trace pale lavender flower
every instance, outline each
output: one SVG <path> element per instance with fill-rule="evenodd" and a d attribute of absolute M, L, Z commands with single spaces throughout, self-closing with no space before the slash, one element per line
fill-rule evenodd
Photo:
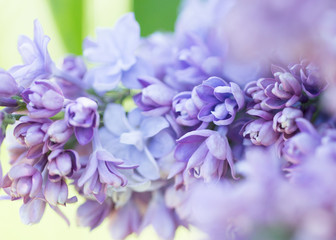
<path fill-rule="evenodd" d="M 141 92 L 137 94 L 133 97 L 134 101 L 138 107 L 142 110 L 144 115 L 149 116 L 158 116 L 163 115 L 168 112 L 171 108 L 173 98 L 177 91 L 175 91 L 156 78 L 150 77 L 145 77 L 143 78 L 139 78 L 139 81 L 143 88 Z"/>
<path fill-rule="evenodd" d="M 206 182 L 216 181 L 220 179 L 226 171 L 228 167 L 230 167 L 232 176 L 235 177 L 235 173 L 232 152 L 225 134 L 221 129 L 220 132 L 204 129 L 189 132 L 177 140 L 177 145 L 175 151 L 175 156 L 176 162 L 172 168 L 168 178 L 181 174 L 183 175 L 183 180 L 184 184 L 188 185 L 189 177 L 190 175 L 196 178 L 202 178 Z"/>
<path fill-rule="evenodd" d="M 72 177 L 73 174 L 80 169 L 81 166 L 79 162 L 79 157 L 76 151 L 72 150 L 70 150 L 56 149 L 49 154 L 48 159 L 47 170 L 48 168 L 49 179 L 54 182 L 60 181 L 62 177 Z"/>
<path fill-rule="evenodd" d="M 281 109 L 285 107 L 289 107 L 293 105 L 299 101 L 302 94 L 301 80 L 296 79 L 291 73 L 280 67 L 272 66 L 272 71 L 275 78 L 262 78 L 254 82 L 250 83 L 246 86 L 245 91 L 247 95 L 251 97 L 255 103 L 260 103 L 261 109 L 266 110 Z"/>
<path fill-rule="evenodd" d="M 53 116 L 60 112 L 63 107 L 64 99 L 62 91 L 57 84 L 47 80 L 36 80 L 30 87 L 26 89 L 21 93 L 23 100 L 27 103 L 27 107 L 30 117 L 35 118 L 48 118 Z"/>
<path fill-rule="evenodd" d="M 103 221 L 111 212 L 113 208 L 113 203 L 108 198 L 105 202 L 101 203 L 96 202 L 98 201 L 90 200 L 89 199 L 77 209 L 77 224 L 80 226 L 86 227 L 90 227 L 91 230 L 95 228 L 100 225 Z"/>
<path fill-rule="evenodd" d="M 65 114 L 65 118 L 69 125 L 74 127 L 75 136 L 80 144 L 84 145 L 88 143 L 92 140 L 93 136 L 94 129 L 99 126 L 99 119 L 98 106 L 96 102 L 88 98 L 84 97 L 78 97 L 75 101 L 71 101 L 66 105 Z"/>
<path fill-rule="evenodd" d="M 200 109 L 202 105 L 202 103 L 198 96 L 196 92 L 196 91 L 195 87 L 190 93 L 190 91 L 182 92 L 178 93 L 173 99 L 172 106 L 173 104 L 173 109 L 176 115 L 176 121 L 179 125 L 186 126 L 195 126 L 200 124 L 201 122 L 197 117 Z"/>
<path fill-rule="evenodd" d="M 258 145 L 269 146 L 273 144 L 278 140 L 279 134 L 279 133 L 274 131 L 273 128 L 273 121 L 271 120 L 265 120 L 261 118 L 260 119 L 252 120 L 246 123 L 241 130 L 241 134 L 245 137 L 249 138 L 253 144 Z"/>
<path fill-rule="evenodd" d="M 43 182 L 41 174 L 37 169 L 27 164 L 19 164 L 12 167 L 9 172 L 4 178 L 2 187 L 5 189 L 8 188 L 9 194 L 13 199 L 17 199 L 22 197 L 26 204 L 30 199 L 34 198 L 41 192 L 42 188 L 42 182 Z"/>
<path fill-rule="evenodd" d="M 97 29 L 97 41 L 95 42 L 89 39 L 84 40 L 84 55 L 89 61 L 97 64 L 97 67 L 90 69 L 85 77 L 85 81 L 89 83 L 97 92 L 105 92 L 113 89 L 122 81 L 125 86 L 130 87 L 140 87 L 140 85 L 137 81 L 137 77 L 143 73 L 146 73 L 146 68 L 143 61 L 139 60 L 135 55 L 135 51 L 138 47 L 140 42 L 140 29 L 139 25 L 136 21 L 133 13 L 128 13 L 119 19 L 113 29 Z"/>
<path fill-rule="evenodd" d="M 281 111 L 274 115 L 273 122 L 273 130 L 278 132 L 282 132 L 288 135 L 293 133 L 297 130 L 297 126 L 295 120 L 298 118 L 302 118 L 303 114 L 301 110 L 296 108 L 288 107 L 289 108 L 285 108 Z"/>
<path fill-rule="evenodd" d="M 68 187 L 64 179 L 60 179 L 59 181 L 52 181 L 48 179 L 47 179 L 45 184 L 44 191 L 44 196 L 47 202 L 52 205 L 55 206 L 58 204 L 62 205 L 66 205 L 66 203 L 68 199 Z"/>
<path fill-rule="evenodd" d="M 169 129 L 169 123 L 164 117 L 146 117 L 142 115 L 140 109 L 135 109 L 128 113 L 127 117 L 125 116 L 125 112 L 122 106 L 117 104 L 109 104 L 106 109 L 104 115 L 104 121 L 105 127 L 100 129 L 100 135 L 103 146 L 115 156 L 124 160 L 126 165 L 135 165 L 139 166 L 134 170 L 137 172 L 144 178 L 150 180 L 157 180 L 160 176 L 160 171 L 156 159 L 164 156 L 171 152 L 175 145 L 175 141 Z"/>
<path fill-rule="evenodd" d="M 20 123 L 15 127 L 14 131 L 14 135 L 18 140 L 21 144 L 27 146 L 29 149 L 27 155 L 28 158 L 36 158 L 47 152 L 48 150 L 44 140 L 48 129 L 52 121 L 48 119 L 32 119 L 26 116 L 20 117 Z"/>
<path fill-rule="evenodd" d="M 231 124 L 234 120 L 236 113 L 244 107 L 245 101 L 243 92 L 237 84 L 232 82 L 228 83 L 222 79 L 217 77 L 211 77 L 203 82 L 202 84 L 196 87 L 196 92 L 203 104 L 198 114 L 198 119 L 202 121 L 209 122 L 213 122 L 217 125 L 227 125 Z"/>
<path fill-rule="evenodd" d="M 301 81 L 303 91 L 309 96 L 307 97 L 313 98 L 319 96 L 322 91 L 327 87 L 327 82 L 323 78 L 319 68 L 315 65 L 307 60 L 303 60 L 298 64 L 294 64 L 289 66 L 290 71 L 295 77 Z"/>
<path fill-rule="evenodd" d="M 8 98 L 18 94 L 19 90 L 18 84 L 17 83 L 13 77 L 12 78 L 11 74 L 2 69 L 0 69 L 0 83 L 1 81 L 0 88 L 0 95 L 1 99 L 3 97 Z"/>
<path fill-rule="evenodd" d="M 39 223 L 43 215 L 45 210 L 46 202 L 42 200 L 35 198 L 26 203 L 23 204 L 20 209 L 20 214 L 21 220 L 24 224 L 29 225 Z"/>
<path fill-rule="evenodd" d="M 65 74 L 69 75 L 74 78 L 77 79 L 83 80 L 84 77 L 87 71 L 87 69 L 82 57 L 70 55 L 65 58 L 64 58 L 62 66 L 63 74 L 64 75 Z M 58 84 L 61 88 L 65 97 L 68 99 L 75 99 L 85 94 L 82 90 L 83 90 L 81 87 L 73 83 L 61 78 L 57 78 L 57 82 Z"/>
<path fill-rule="evenodd" d="M 57 120 L 55 121 L 50 125 L 44 138 L 49 149 L 52 150 L 59 148 L 65 144 L 73 134 L 73 127 L 68 125 L 67 121 L 63 120 Z"/>
<path fill-rule="evenodd" d="M 46 79 L 50 77 L 52 72 L 52 68 L 54 64 L 51 59 L 48 52 L 47 47 L 50 40 L 48 36 L 44 35 L 43 30 L 38 20 L 34 20 L 34 41 L 25 36 L 21 36 L 18 41 L 18 49 L 21 55 L 24 64 L 22 65 L 13 67 L 9 71 L 16 80 L 20 86 L 22 86 L 26 88 L 30 86 L 32 82 L 36 79 Z"/>

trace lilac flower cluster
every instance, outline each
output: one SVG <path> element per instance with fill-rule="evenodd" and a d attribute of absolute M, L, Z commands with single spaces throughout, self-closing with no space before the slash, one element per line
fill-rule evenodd
<path fill-rule="evenodd" d="M 1 176 L 1 187 L 11 200 L 24 200 L 19 214 L 25 224 L 39 223 L 47 204 L 66 220 L 59 207 L 76 201 L 76 196 L 69 197 L 69 184 L 74 185 L 77 193 L 87 199 L 78 209 L 78 224 L 93 229 L 109 218 L 111 235 L 115 239 L 124 239 L 132 233 L 140 234 L 150 224 L 163 239 L 173 239 L 178 227 L 194 225 L 206 233 L 210 239 L 288 239 L 334 239 L 336 218 L 336 193 L 333 186 L 336 170 L 336 109 L 327 105 L 335 101 L 334 72 L 330 66 L 336 56 L 334 44 L 329 40 L 333 38 L 334 17 L 321 18 L 326 13 L 336 16 L 336 7 L 326 0 L 315 10 L 312 1 L 253 0 L 244 2 L 215 0 L 211 1 L 189 0 L 185 4 L 178 18 L 175 33 L 155 33 L 145 38 L 140 38 L 140 28 L 132 12 L 122 16 L 112 29 L 98 29 L 96 39 L 85 38 L 83 56 L 67 56 L 60 68 L 52 61 L 47 48 L 49 37 L 45 36 L 39 22 L 35 22 L 34 41 L 24 36 L 19 39 L 19 48 L 24 64 L 0 72 L 0 105 L 1 141 L 8 141 L 11 168 L 7 174 Z M 233 31 L 227 22 L 245 25 L 247 16 L 255 16 L 245 31 Z M 272 27 L 289 27 L 262 41 L 257 35 L 262 32 L 270 33 Z M 313 25 L 325 38 L 313 37 L 308 24 Z M 318 52 L 295 51 L 298 42 L 301 49 L 322 49 Z M 258 33 L 249 39 L 244 33 Z M 274 21 L 273 14 L 281 16 Z M 258 41 L 265 42 L 264 49 Z M 134 107 L 130 109 L 130 98 Z"/>

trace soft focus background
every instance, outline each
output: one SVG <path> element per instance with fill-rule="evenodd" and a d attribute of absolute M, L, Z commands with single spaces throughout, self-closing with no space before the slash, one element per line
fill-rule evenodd
<path fill-rule="evenodd" d="M 173 30 L 180 0 L 53 0 L 32 0 L 28 1 L 12 0 L 0 0 L 0 67 L 5 69 L 21 63 L 21 59 L 16 47 L 18 36 L 22 34 L 33 37 L 33 20 L 37 18 L 41 22 L 46 35 L 50 36 L 49 48 L 52 59 L 58 64 L 62 62 L 62 58 L 67 53 L 81 54 L 81 43 L 86 35 L 94 36 L 96 27 L 112 27 L 117 19 L 124 13 L 134 11 L 141 26 L 142 35 L 146 36 L 156 30 L 165 31 Z M 5 200 L 0 200 L 0 211 L 1 215 L 0 226 L 1 240 L 42 239 L 56 240 L 79 239 L 85 240 L 94 239 L 110 239 L 107 221 L 91 232 L 87 229 L 76 227 L 76 209 L 84 201 L 79 197 L 79 203 L 70 205 L 62 209 L 72 222 L 70 228 L 55 212 L 48 208 L 40 223 L 32 226 L 23 225 L 20 220 L 19 211 L 22 201 L 12 202 Z M 178 229 L 176 239 L 200 239 L 201 235 L 194 230 L 190 232 L 184 229 Z M 127 240 L 136 239 L 159 239 L 152 228 L 148 228 L 139 237 L 131 236 Z M 0 156 L 5 173 L 8 169 L 6 152 L 4 143 Z"/>

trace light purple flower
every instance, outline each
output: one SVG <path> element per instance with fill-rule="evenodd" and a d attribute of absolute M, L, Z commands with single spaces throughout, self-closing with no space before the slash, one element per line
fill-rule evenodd
<path fill-rule="evenodd" d="M 72 78 L 83 80 L 84 77 L 87 71 L 86 66 L 82 58 L 82 57 L 70 55 L 64 58 L 62 68 L 63 72 L 62 74 L 70 75 Z M 58 84 L 61 88 L 65 97 L 68 99 L 75 99 L 79 97 L 84 94 L 82 90 L 84 90 L 83 89 L 73 83 L 70 82 L 65 79 L 59 78 L 58 77 L 57 82 Z"/>
<path fill-rule="evenodd" d="M 38 20 L 34 20 L 34 41 L 25 36 L 21 36 L 18 41 L 18 49 L 21 55 L 24 64 L 22 65 L 13 67 L 9 71 L 16 80 L 20 86 L 22 86 L 26 88 L 30 86 L 33 81 L 37 79 L 46 79 L 50 77 L 52 72 L 52 68 L 54 64 L 51 59 L 48 52 L 47 47 L 50 40 L 48 36 L 44 35 L 43 30 Z"/>
<path fill-rule="evenodd" d="M 172 89 L 159 80 L 155 78 L 151 77 L 147 77 L 143 78 L 139 78 L 139 81 L 143 88 L 141 92 L 137 94 L 133 97 L 134 101 L 139 108 L 143 110 L 143 114 L 147 116 L 158 116 L 163 115 L 168 112 L 171 108 L 172 100 L 176 92 Z"/>
<path fill-rule="evenodd" d="M 3 181 L 3 187 L 4 189 L 8 188 L 10 196 L 14 199 L 21 198 L 21 196 L 26 204 L 30 199 L 34 198 L 41 192 L 42 188 L 42 182 L 43 182 L 41 174 L 37 169 L 27 164 L 19 164 L 12 167 L 9 172 L 5 177 Z"/>
<path fill-rule="evenodd" d="M 176 115 L 176 122 L 181 125 L 184 126 L 195 126 L 201 123 L 201 122 L 197 117 L 200 109 L 202 105 L 202 103 L 198 96 L 196 92 L 196 91 L 195 87 L 190 93 L 190 91 L 182 92 L 178 93 L 174 98 L 172 103 L 173 105 L 173 109 Z"/>
<path fill-rule="evenodd" d="M 232 176 L 235 177 L 235 173 L 232 152 L 227 139 L 226 136 L 220 134 L 225 134 L 222 130 L 219 132 L 206 129 L 189 132 L 177 140 L 177 145 L 175 151 L 175 156 L 176 162 L 172 168 L 168 178 L 172 177 L 179 174 L 183 174 L 183 180 L 184 184 L 188 185 L 188 178 L 190 175 L 196 178 L 202 178 L 205 182 L 218 181 L 224 174 L 229 166 L 230 167 Z"/>
<path fill-rule="evenodd" d="M 119 19 L 113 29 L 97 29 L 97 41 L 95 42 L 89 39 L 84 40 L 84 55 L 89 61 L 97 64 L 97 67 L 90 69 L 85 77 L 85 81 L 89 83 L 97 92 L 105 92 L 113 89 L 122 81 L 126 87 L 140 87 L 140 85 L 137 81 L 137 77 L 143 73 L 146 73 L 146 67 L 142 65 L 145 63 L 138 59 L 135 54 L 135 50 L 138 48 L 140 41 L 140 29 L 139 25 L 136 21 L 133 13 L 128 13 Z"/>
<path fill-rule="evenodd" d="M 244 107 L 245 101 L 243 92 L 237 84 L 232 82 L 228 83 L 222 79 L 217 77 L 211 77 L 203 82 L 202 84 L 196 87 L 196 92 L 199 97 L 203 103 L 198 114 L 198 119 L 202 121 L 209 122 L 213 122 L 217 125 L 227 125 L 231 124 L 234 120 L 236 113 Z"/>
<path fill-rule="evenodd" d="M 322 91 L 327 87 L 327 83 L 323 77 L 321 73 L 319 68 L 315 65 L 307 60 L 303 60 L 298 64 L 294 64 L 289 66 L 290 71 L 295 77 L 301 81 L 303 91 L 309 96 L 307 97 L 313 98 L 319 96 Z"/>
<path fill-rule="evenodd" d="M 273 119 L 273 130 L 278 132 L 282 132 L 288 135 L 293 133 L 297 130 L 297 126 L 295 120 L 298 118 L 302 118 L 303 114 L 301 110 L 296 108 L 289 107 L 285 108 L 276 114 L 275 115 Z"/>
<path fill-rule="evenodd" d="M 44 189 L 44 195 L 47 202 L 52 205 L 55 206 L 58 204 L 63 205 L 65 205 L 68 199 L 68 187 L 64 179 L 62 179 L 58 181 L 51 181 L 48 179 L 47 178 L 46 183 Z"/>
<path fill-rule="evenodd" d="M 252 97 L 255 103 L 260 103 L 261 108 L 264 110 L 280 109 L 285 107 L 289 107 L 293 105 L 300 100 L 302 93 L 301 80 L 296 79 L 291 73 L 280 67 L 272 66 L 272 71 L 275 78 L 262 78 L 256 81 L 251 83 L 246 86 L 245 91 L 248 96 Z"/>
<path fill-rule="evenodd" d="M 54 150 L 61 147 L 62 146 L 67 142 L 72 135 L 73 133 L 73 127 L 68 125 L 67 121 L 63 120 L 55 120 L 49 127 L 45 136 L 44 141 L 46 141 L 47 145 L 50 150 Z"/>
<path fill-rule="evenodd" d="M 241 131 L 242 135 L 245 137 L 249 138 L 253 144 L 257 145 L 261 145 L 268 146 L 274 143 L 278 140 L 279 134 L 279 133 L 274 131 L 273 128 L 273 121 L 271 120 L 265 120 L 261 118 L 260 119 L 252 120 L 246 123 L 243 127 Z"/>
<path fill-rule="evenodd" d="M 23 100 L 27 103 L 27 107 L 30 117 L 35 118 L 48 118 L 53 116 L 60 112 L 63 107 L 64 99 L 62 91 L 57 84 L 47 80 L 36 80 L 30 87 L 26 89 L 21 93 Z"/>
<path fill-rule="evenodd" d="M 135 165 L 139 166 L 134 170 L 147 180 L 157 180 L 160 176 L 160 171 L 157 163 L 156 158 L 160 158 L 166 155 L 172 151 L 175 145 L 175 141 L 169 129 L 169 123 L 164 117 L 146 117 L 142 115 L 140 109 L 135 109 L 128 113 L 127 118 L 122 106 L 117 104 L 109 104 L 106 109 L 104 115 L 104 128 L 101 128 L 100 132 L 100 136 L 103 146 L 114 155 L 119 158 L 124 160 L 126 165 Z"/>
<path fill-rule="evenodd" d="M 97 201 L 92 200 L 88 200 L 77 209 L 77 222 L 79 226 L 88 227 L 90 227 L 91 230 L 95 228 L 100 225 L 103 221 L 111 212 L 113 208 L 113 204 L 112 201 L 108 200 L 102 203 L 98 203 Z"/>
<path fill-rule="evenodd" d="M 65 118 L 69 125 L 74 127 L 75 135 L 78 141 L 81 145 L 85 145 L 91 141 L 93 137 L 94 128 L 97 128 L 99 125 L 99 121 L 98 106 L 96 102 L 88 98 L 84 97 L 80 97 L 73 101 L 69 102 L 66 106 L 65 113 Z"/>
<path fill-rule="evenodd" d="M 28 158 L 36 158 L 47 152 L 48 150 L 44 140 L 48 129 L 52 121 L 48 119 L 32 119 L 26 116 L 20 117 L 20 123 L 15 127 L 14 131 L 14 135 L 18 140 L 22 144 L 29 148 L 27 155 Z"/>
<path fill-rule="evenodd" d="M 20 214 L 21 220 L 24 224 L 29 225 L 39 223 L 43 215 L 45 210 L 46 202 L 42 200 L 35 198 L 26 203 L 23 204 L 20 209 Z"/>
<path fill-rule="evenodd" d="M 18 94 L 19 90 L 18 84 L 17 83 L 10 73 L 9 73 L 4 70 L 0 69 L 0 83 L 1 81 L 0 88 L 0 97 L 3 97 L 8 98 Z"/>
<path fill-rule="evenodd" d="M 62 177 L 72 177 L 73 174 L 80 169 L 79 157 L 76 151 L 72 150 L 70 150 L 56 149 L 49 154 L 48 159 L 48 163 L 47 167 L 50 181 L 56 182 L 60 181 Z"/>

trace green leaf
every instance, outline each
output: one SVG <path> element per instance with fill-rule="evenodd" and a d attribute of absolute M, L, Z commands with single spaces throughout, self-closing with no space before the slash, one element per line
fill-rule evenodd
<path fill-rule="evenodd" d="M 82 53 L 83 28 L 84 12 L 84 5 L 85 1 L 81 0 L 48 0 L 49 5 L 57 26 L 60 34 L 63 40 L 65 46 L 68 52 L 79 55 Z"/>
<path fill-rule="evenodd" d="M 177 18 L 178 8 L 181 0 L 133 0 L 133 7 L 136 18 L 140 25 L 141 29 L 141 35 L 146 36 L 156 31 L 173 31 L 176 18 Z"/>

